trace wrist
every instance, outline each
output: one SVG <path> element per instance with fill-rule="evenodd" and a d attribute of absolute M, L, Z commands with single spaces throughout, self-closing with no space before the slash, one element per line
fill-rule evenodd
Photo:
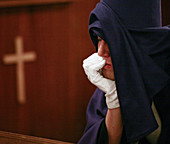
<path fill-rule="evenodd" d="M 123 126 L 122 124 L 121 115 L 120 108 L 117 108 L 113 109 L 108 109 L 105 121 L 106 123 L 106 125 L 109 137 L 109 144 L 118 144 L 120 141 L 122 133 Z"/>

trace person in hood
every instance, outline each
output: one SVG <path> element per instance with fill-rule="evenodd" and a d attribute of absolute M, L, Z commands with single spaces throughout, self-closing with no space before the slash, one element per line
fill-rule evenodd
<path fill-rule="evenodd" d="M 91 12 L 89 22 L 89 32 L 92 40 L 96 48 L 97 53 L 93 54 L 85 60 L 83 62 L 83 67 L 88 78 L 97 88 L 89 103 L 87 110 L 87 125 L 83 135 L 77 144 L 149 144 L 169 144 L 170 142 L 170 116 L 169 110 L 170 96 L 170 30 L 169 26 L 162 27 L 161 22 L 161 0 L 145 0 L 136 2 L 135 0 L 101 0 L 96 6 L 96 8 Z"/>

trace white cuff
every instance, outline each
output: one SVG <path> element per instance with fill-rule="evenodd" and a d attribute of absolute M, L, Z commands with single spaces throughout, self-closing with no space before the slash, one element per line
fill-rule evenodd
<path fill-rule="evenodd" d="M 113 93 L 109 94 L 105 94 L 106 98 L 106 103 L 108 108 L 111 109 L 117 108 L 120 107 L 119 101 L 116 88 L 111 92 Z"/>
<path fill-rule="evenodd" d="M 118 99 L 114 100 L 110 100 L 107 96 L 106 98 L 106 102 L 108 109 L 112 109 L 120 107 L 119 100 Z"/>

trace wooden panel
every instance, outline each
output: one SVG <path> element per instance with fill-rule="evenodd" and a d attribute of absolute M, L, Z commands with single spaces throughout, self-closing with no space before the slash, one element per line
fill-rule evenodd
<path fill-rule="evenodd" d="M 95 88 L 88 80 L 83 71 L 82 64 L 83 59 L 96 51 L 90 39 L 88 32 L 88 19 L 90 11 L 94 8 L 98 0 L 82 0 L 69 4 L 61 3 L 54 5 L 42 5 L 6 8 L 0 9 L 0 25 L 1 29 L 0 34 L 0 56 L 1 60 L 5 54 L 14 53 L 14 38 L 19 35 L 23 37 L 24 43 L 24 52 L 34 51 L 37 55 L 37 58 L 35 62 L 25 64 L 26 94 L 27 100 L 25 105 L 19 105 L 16 100 L 16 65 L 5 65 L 0 61 L 0 119 L 0 130 L 20 133 L 28 135 L 36 136 L 72 142 L 77 142 L 84 130 L 86 123 L 86 109 L 90 98 L 94 92 Z"/>
<path fill-rule="evenodd" d="M 168 0 L 162 0 L 162 17 L 163 25 L 170 25 L 170 7 L 169 9 L 170 5 L 170 1 Z"/>
<path fill-rule="evenodd" d="M 3 144 L 73 144 L 71 143 L 65 142 L 54 140 L 47 139 L 43 138 L 36 137 L 24 135 L 13 133 L 8 132 L 4 132 L 0 131 L 0 143 Z"/>
<path fill-rule="evenodd" d="M 4 0 L 0 1 L 0 7 L 12 7 L 21 6 L 36 5 L 51 4 L 62 3 L 66 3 L 76 1 L 74 0 L 17 0 L 13 1 L 9 0 Z"/>
<path fill-rule="evenodd" d="M 70 46 L 64 41 L 69 39 L 68 32 L 69 19 L 68 12 L 68 5 L 62 4 L 53 6 L 25 7 L 6 9 L 1 9 L 0 20 L 0 25 L 3 30 L 0 34 L 1 41 L 0 45 L 1 49 L 0 54 L 1 59 L 6 54 L 15 53 L 14 40 L 17 35 L 22 36 L 24 41 L 24 51 L 35 51 L 37 55 L 37 60 L 32 63 L 26 63 L 25 66 L 26 92 L 27 101 L 25 105 L 19 105 L 16 100 L 17 95 L 16 90 L 16 65 L 3 65 L 2 60 L 0 65 L 1 73 L 1 80 L 0 85 L 2 85 L 0 92 L 0 103 L 1 107 L 0 116 L 1 114 L 0 122 L 1 124 L 0 129 L 3 130 L 14 132 L 44 137 L 60 139 L 68 139 L 69 133 L 65 132 L 69 123 L 69 115 L 64 111 L 66 111 L 69 101 L 66 100 L 69 95 L 68 84 L 68 54 L 67 50 Z"/>

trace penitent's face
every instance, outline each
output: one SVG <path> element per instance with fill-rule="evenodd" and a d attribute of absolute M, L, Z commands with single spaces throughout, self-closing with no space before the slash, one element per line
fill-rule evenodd
<path fill-rule="evenodd" d="M 108 45 L 104 40 L 99 37 L 98 38 L 98 55 L 102 57 L 103 57 L 104 60 L 106 60 L 106 64 L 105 65 L 102 69 L 103 76 L 106 78 L 113 80 L 115 79 L 114 76 L 113 68 L 111 59 L 109 50 Z"/>

